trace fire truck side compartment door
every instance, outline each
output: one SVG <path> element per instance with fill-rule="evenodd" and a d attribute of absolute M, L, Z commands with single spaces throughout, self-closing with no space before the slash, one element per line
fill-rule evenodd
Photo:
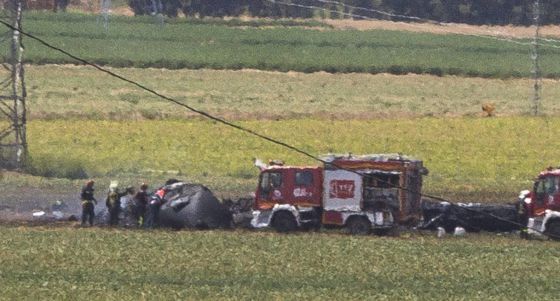
<path fill-rule="evenodd" d="M 349 171 L 341 170 L 325 170 L 323 185 L 323 194 L 324 210 L 339 211 L 361 211 L 362 195 L 362 178 L 357 174 Z"/>
<path fill-rule="evenodd" d="M 294 198 L 294 204 L 309 206 L 321 206 L 321 191 L 320 174 L 318 170 L 314 169 L 302 169 L 300 170 L 295 170 L 294 175 L 294 185 L 292 193 L 292 197 Z"/>

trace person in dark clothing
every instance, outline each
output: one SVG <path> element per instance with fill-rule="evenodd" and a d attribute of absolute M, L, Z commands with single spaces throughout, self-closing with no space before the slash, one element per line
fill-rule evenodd
<path fill-rule="evenodd" d="M 145 216 L 149 198 L 147 193 L 148 185 L 144 183 L 140 186 L 140 190 L 134 195 L 133 200 L 133 213 L 138 226 L 142 226 L 144 224 L 146 216 Z"/>
<path fill-rule="evenodd" d="M 159 215 L 160 209 L 162 205 L 165 201 L 164 197 L 165 197 L 166 192 L 165 188 L 161 187 L 163 188 L 158 189 L 155 194 L 151 198 L 149 203 L 148 212 L 148 217 L 145 224 L 146 228 L 154 228 L 159 226 Z"/>
<path fill-rule="evenodd" d="M 110 188 L 110 190 L 106 198 L 106 205 L 108 209 L 110 217 L 109 220 L 109 225 L 114 226 L 118 225 L 119 219 L 119 214 L 121 210 L 121 203 L 120 198 L 126 195 L 127 193 L 126 191 L 122 193 L 118 192 L 118 188 L 114 187 L 115 188 Z"/>
<path fill-rule="evenodd" d="M 121 205 L 121 214 L 120 215 L 122 218 L 121 224 L 126 227 L 136 226 L 137 224 L 134 212 L 134 206 L 135 208 L 134 202 L 135 190 L 133 186 L 128 186 L 126 189 L 127 194 L 120 199 Z"/>
<path fill-rule="evenodd" d="M 86 221 L 89 221 L 89 225 L 92 227 L 95 215 L 94 210 L 94 204 L 98 204 L 94 196 L 94 181 L 90 179 L 82 189 L 81 193 L 82 209 L 82 216 L 81 223 L 83 227 L 86 223 Z"/>

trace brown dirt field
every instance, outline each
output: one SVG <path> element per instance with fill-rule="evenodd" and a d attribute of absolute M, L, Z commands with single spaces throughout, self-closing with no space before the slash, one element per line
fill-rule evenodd
<path fill-rule="evenodd" d="M 421 23 L 415 23 L 397 22 L 378 20 L 380 21 L 368 20 L 325 20 L 324 22 L 336 28 L 343 29 L 372 30 L 377 29 L 422 32 L 438 34 L 456 34 L 479 35 L 488 35 L 513 38 L 528 38 L 533 37 L 535 31 L 534 27 L 510 26 L 481 26 L 452 23 L 444 23 L 444 25 Z M 560 37 L 560 26 L 555 25 L 541 27 L 540 32 L 540 36 L 553 37 Z"/>
<path fill-rule="evenodd" d="M 68 7 L 68 11 L 72 11 L 84 13 L 98 14 L 100 11 L 100 4 L 98 1 L 88 0 L 84 0 L 82 1 L 71 1 Z M 115 15 L 130 16 L 134 16 L 134 12 L 127 6 L 112 6 L 110 10 L 110 14 Z"/>

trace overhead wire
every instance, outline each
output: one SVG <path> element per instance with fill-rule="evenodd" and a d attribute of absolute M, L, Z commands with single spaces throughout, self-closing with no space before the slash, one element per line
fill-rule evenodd
<path fill-rule="evenodd" d="M 426 23 L 444 26 L 460 27 L 469 29 L 473 27 L 467 24 L 457 23 L 444 22 L 430 19 L 408 15 L 397 14 L 382 10 L 369 8 L 350 5 L 343 2 L 332 0 L 313 0 L 321 3 L 339 5 L 351 9 L 364 11 L 371 12 L 391 17 L 406 19 L 414 21 L 421 21 Z M 493 36 L 499 35 L 497 36 L 519 39 L 523 39 L 513 35 L 509 35 L 495 31 L 481 29 Z M 550 42 L 560 42 L 560 40 L 548 38 L 539 37 L 539 40 Z M 363 19 L 367 16 L 362 16 Z"/>
<path fill-rule="evenodd" d="M 424 22 L 437 25 L 446 26 L 467 26 L 453 23 L 448 23 L 422 18 L 411 16 L 395 14 L 389 12 L 348 5 L 340 2 L 329 0 L 314 0 L 319 2 L 336 4 L 345 6 L 349 8 L 360 9 L 379 13 L 383 15 Z M 318 6 L 308 5 L 272 0 L 265 0 L 274 4 L 317 10 L 338 14 L 349 17 L 372 21 L 379 21 L 379 19 L 366 16 L 354 13 L 335 10 L 330 9 Z M 501 41 L 524 46 L 531 46 L 532 42 L 526 42 L 518 41 L 519 38 L 504 36 L 500 37 L 495 35 L 495 32 L 487 31 L 494 35 L 483 35 L 472 33 L 458 32 L 441 28 L 440 31 L 451 34 L 470 36 Z M 424 28 L 424 25 L 403 22 L 406 26 L 418 28 Z M 546 44 L 541 44 L 542 46 L 560 49 L 560 45 Z M 556 40 L 555 41 L 560 42 L 560 40 Z"/>
<path fill-rule="evenodd" d="M 321 3 L 330 4 L 341 5 L 348 8 L 352 9 L 356 9 L 360 10 L 367 11 L 391 17 L 394 17 L 406 19 L 420 21 L 427 21 L 427 22 L 439 24 L 441 22 L 421 18 L 419 17 L 405 15 L 395 14 L 390 12 L 369 8 L 360 7 L 351 5 L 337 1 L 329 0 L 313 0 Z"/>
<path fill-rule="evenodd" d="M 163 94 L 140 83 L 125 77 L 114 72 L 73 54 L 59 47 L 55 46 L 40 38 L 19 28 L 16 28 L 10 24 L 0 19 L 0 23 L 12 30 L 18 31 L 22 35 L 36 41 L 46 47 L 59 52 L 83 64 L 94 68 L 113 77 L 137 87 L 160 98 L 189 110 L 204 117 L 226 126 L 230 127 L 288 149 L 314 160 L 322 163 L 328 165 L 357 174 L 363 177 L 370 177 L 370 175 L 354 170 L 344 168 L 315 156 L 306 151 L 282 141 L 259 133 L 253 130 L 236 124 L 201 110 L 195 108 Z M 464 210 L 486 215 L 495 219 L 515 225 L 521 228 L 526 228 L 528 226 L 518 223 L 484 212 L 478 211 L 473 209 L 458 205 L 453 202 L 438 196 L 428 194 L 416 191 L 409 188 L 400 186 L 381 179 L 377 179 L 398 189 L 409 192 L 416 193 L 420 196 L 443 202 L 449 203 L 451 206 L 455 206 Z M 552 236 L 547 233 L 541 233 L 550 237 Z M 559 239 L 560 237 L 553 237 Z"/>
<path fill-rule="evenodd" d="M 0 19 L 0 24 L 2 24 L 13 30 L 17 30 L 23 35 L 28 37 L 53 50 L 55 50 L 81 63 L 92 67 L 111 76 L 133 85 L 158 97 L 166 100 L 212 120 L 237 129 L 273 143 L 290 149 L 308 157 L 315 159 L 315 157 L 309 153 L 294 147 L 283 142 L 258 133 L 252 130 L 233 123 L 221 118 L 212 115 L 208 113 L 181 102 L 171 97 L 162 94 L 142 84 L 132 80 L 100 66 L 87 60 L 83 59 L 49 43 L 33 35 L 22 30 L 17 29 L 10 24 Z"/>
<path fill-rule="evenodd" d="M 350 5 L 343 2 L 332 0 L 313 0 L 322 3 L 339 5 L 351 9 L 371 12 L 387 16 L 415 21 L 419 21 L 427 23 L 432 24 L 443 26 L 447 26 L 460 27 L 468 29 L 472 29 L 472 26 L 466 24 L 445 22 L 419 17 L 407 15 L 397 14 L 377 9 L 368 8 Z M 520 38 L 514 35 L 501 33 L 496 31 L 481 29 L 488 33 L 492 36 L 498 36 L 503 37 L 507 39 L 523 39 L 525 38 Z M 548 38 L 539 37 L 538 39 L 543 41 L 550 42 L 560 43 L 560 40 Z M 363 19 L 367 16 L 362 16 Z"/>

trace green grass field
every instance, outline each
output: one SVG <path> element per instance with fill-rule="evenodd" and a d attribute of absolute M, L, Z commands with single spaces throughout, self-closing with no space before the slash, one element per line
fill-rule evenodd
<path fill-rule="evenodd" d="M 95 15 L 76 15 L 26 14 L 24 28 L 29 32 L 80 57 L 103 65 L 135 67 L 163 67 L 171 69 L 189 68 L 232 69 L 250 68 L 264 70 L 314 72 L 318 71 L 337 72 L 379 73 L 386 72 L 395 74 L 424 73 L 439 75 L 458 75 L 500 78 L 529 77 L 531 68 L 530 47 L 491 39 L 460 35 L 440 35 L 382 30 L 368 31 L 340 30 L 310 30 L 304 27 L 265 26 L 261 27 L 242 26 L 238 27 L 216 25 L 211 23 L 193 24 L 186 22 L 177 22 L 161 26 L 148 22 L 146 18 L 119 17 L 111 19 L 109 30 L 105 30 Z M 63 55 L 47 49 L 31 39 L 26 39 L 26 61 L 36 64 L 55 63 L 76 63 Z M 560 62 L 555 58 L 560 52 L 558 48 L 542 47 L 540 55 L 543 75 L 547 77 L 560 77 Z"/>
<path fill-rule="evenodd" d="M 557 164 L 560 148 L 555 138 L 559 135 L 560 119 L 520 117 L 486 118 L 430 118 L 374 120 L 364 121 L 354 120 L 338 121 L 307 119 L 272 121 L 241 121 L 237 124 L 288 143 L 316 155 L 331 153 L 400 153 L 412 155 L 423 160 L 431 172 L 425 182 L 425 191 L 461 201 L 514 201 L 519 190 L 528 188 L 538 172 L 548 166 Z M 87 176 L 97 178 L 117 178 L 157 179 L 162 182 L 168 177 L 181 177 L 204 184 L 218 192 L 246 195 L 254 190 L 258 170 L 252 166 L 252 158 L 285 160 L 289 164 L 317 164 L 288 150 L 215 123 L 201 120 L 169 121 L 60 121 L 34 121 L 29 124 L 28 131 L 33 168 L 36 174 L 71 178 L 85 171 Z"/>
<path fill-rule="evenodd" d="M 560 263 L 556 243 L 550 242 L 522 241 L 514 236 L 501 237 L 482 235 L 474 237 L 437 239 L 431 235 L 405 234 L 400 238 L 356 237 L 332 233 L 281 235 L 271 233 L 207 231 L 203 232 L 133 231 L 97 229 L 0 227 L 0 234 L 0 280 L 3 299 L 174 300 L 325 300 L 551 300 L 556 299 L 558 286 L 557 267 Z"/>
<path fill-rule="evenodd" d="M 481 103 L 495 103 L 498 116 L 527 115 L 531 110 L 530 94 L 533 82 L 528 79 L 491 79 L 451 77 L 438 77 L 426 75 L 352 74 L 330 74 L 322 72 L 313 74 L 268 72 L 252 70 L 239 71 L 201 70 L 176 70 L 120 68 L 111 70 L 192 106 L 229 119 L 284 119 L 308 117 L 334 119 L 367 119 L 433 116 L 481 116 Z M 26 70 L 30 119 L 162 119 L 166 118 L 179 119 L 191 117 L 193 113 L 183 110 L 134 87 L 88 67 L 47 65 L 49 66 L 28 66 Z M 544 80 L 541 111 L 549 115 L 560 114 L 560 85 L 558 80 Z"/>
<path fill-rule="evenodd" d="M 424 192 L 457 201 L 510 202 L 516 199 L 519 190 L 529 188 L 536 173 L 550 165 L 557 166 L 560 155 L 559 80 L 544 80 L 542 117 L 530 117 L 532 81 L 528 79 L 530 67 L 529 48 L 515 44 L 466 36 L 421 34 L 405 32 L 335 30 L 313 22 L 276 21 L 180 20 L 159 27 L 149 18 L 113 17 L 107 33 L 93 16 L 74 14 L 27 14 L 23 28 L 67 50 L 101 64 L 113 66 L 157 67 L 112 69 L 166 95 L 317 155 L 328 153 L 404 153 L 423 160 L 430 173 L 425 179 Z M 1 220 L 0 231 L 0 299 L 61 300 L 463 300 L 557 300 L 559 283 L 557 272 L 560 255 L 556 242 L 520 240 L 516 235 L 470 234 L 463 238 L 436 239 L 433 233 L 403 232 L 400 238 L 354 237 L 331 230 L 282 236 L 271 232 L 227 231 L 144 231 L 98 228 L 74 228 L 70 222 L 38 228 Z M 48 62 L 71 63 L 68 59 L 25 38 L 27 67 L 28 109 L 29 174 L 0 171 L 0 216 L 47 208 L 56 198 L 74 204 L 84 177 L 96 179 L 96 195 L 100 200 L 111 180 L 136 186 L 145 181 L 153 187 L 172 177 L 206 185 L 220 197 L 246 196 L 255 190 L 258 170 L 252 166 L 252 158 L 281 159 L 292 165 L 316 163 L 280 147 L 201 118 L 84 66 L 36 66 Z M 559 77 L 558 49 L 543 48 L 541 64 L 546 77 Z M 495 103 L 498 117 L 484 118 L 479 110 L 482 103 Z M 407 73 L 459 74 L 467 77 L 402 74 Z M 167 70 L 188 67 L 198 70 Z M 268 72 L 263 70 L 308 72 Z"/>

